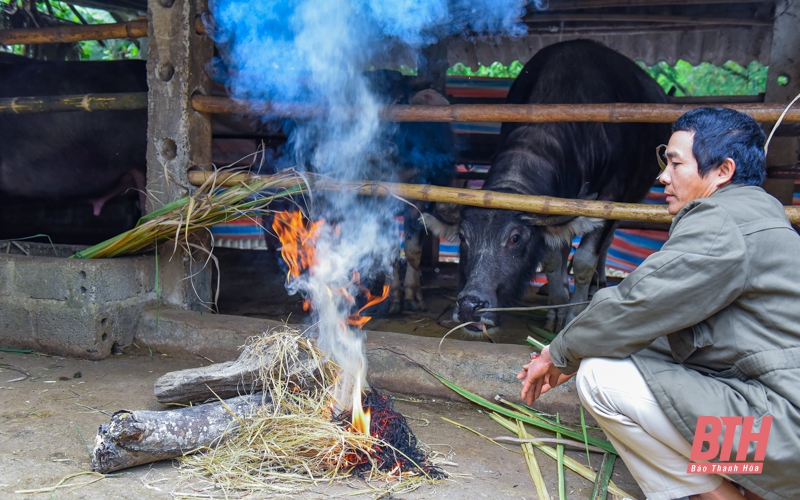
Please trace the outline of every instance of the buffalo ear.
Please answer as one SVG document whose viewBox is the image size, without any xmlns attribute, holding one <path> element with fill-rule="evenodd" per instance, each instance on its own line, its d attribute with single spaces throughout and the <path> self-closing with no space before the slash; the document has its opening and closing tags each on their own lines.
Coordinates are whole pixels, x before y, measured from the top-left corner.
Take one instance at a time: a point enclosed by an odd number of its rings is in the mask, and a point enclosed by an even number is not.
<svg viewBox="0 0 800 500">
<path fill-rule="evenodd" d="M 576 218 L 575 216 L 559 215 L 550 215 L 528 214 L 522 217 L 522 219 L 531 225 L 538 226 L 548 226 L 564 224 Z"/>
<path fill-rule="evenodd" d="M 437 203 L 435 207 L 434 213 L 424 213 L 420 216 L 419 221 L 428 231 L 437 236 L 444 238 L 448 241 L 455 243 L 460 241 L 458 234 L 460 227 L 460 217 L 463 206 L 461 205 L 446 203 Z"/>
<path fill-rule="evenodd" d="M 446 98 L 436 91 L 432 89 L 425 89 L 415 93 L 409 97 L 409 104 L 414 105 L 441 106 L 447 106 L 451 104 Z"/>
</svg>

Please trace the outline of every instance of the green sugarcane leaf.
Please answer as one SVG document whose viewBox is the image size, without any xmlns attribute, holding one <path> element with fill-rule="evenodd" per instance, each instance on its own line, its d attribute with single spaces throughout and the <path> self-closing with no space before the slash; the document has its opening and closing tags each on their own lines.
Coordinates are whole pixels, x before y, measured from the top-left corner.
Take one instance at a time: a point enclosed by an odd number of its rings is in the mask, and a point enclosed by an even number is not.
<svg viewBox="0 0 800 500">
<path fill-rule="evenodd" d="M 439 381 L 466 399 L 508 417 L 520 420 L 536 427 L 554 432 L 560 431 L 565 435 L 577 440 L 583 440 L 604 450 L 610 453 L 616 453 L 615 449 L 609 441 L 591 436 L 581 436 L 581 433 L 572 430 L 561 426 L 557 426 L 543 421 L 537 418 L 533 418 L 526 414 L 511 410 L 489 401 L 464 389 L 436 374 L 432 372 L 429 372 Z"/>
<path fill-rule="evenodd" d="M 540 342 L 532 337 L 528 336 L 526 340 L 527 342 L 533 346 L 541 351 L 546 347 L 546 344 L 544 344 Z"/>
<path fill-rule="evenodd" d="M 605 453 L 601 465 L 598 471 L 590 497 L 591 500 L 606 500 L 610 479 L 613 471 L 616 455 L 607 453 Z"/>
<path fill-rule="evenodd" d="M 584 413 L 584 409 L 581 403 L 579 407 L 580 411 L 580 420 L 582 432 L 583 441 L 586 447 L 586 451 L 587 463 L 591 469 L 591 463 L 589 451 L 588 447 L 589 437 L 587 433 L 587 428 L 585 422 Z"/>
<path fill-rule="evenodd" d="M 557 452 L 558 474 L 558 484 L 559 500 L 566 500 L 566 495 L 564 471 L 564 445 L 559 443 L 556 447 Z M 560 417 L 558 413 L 556 415 L 556 422 L 560 424 Z M 556 438 L 561 439 L 562 435 L 561 433 L 556 433 Z"/>
</svg>

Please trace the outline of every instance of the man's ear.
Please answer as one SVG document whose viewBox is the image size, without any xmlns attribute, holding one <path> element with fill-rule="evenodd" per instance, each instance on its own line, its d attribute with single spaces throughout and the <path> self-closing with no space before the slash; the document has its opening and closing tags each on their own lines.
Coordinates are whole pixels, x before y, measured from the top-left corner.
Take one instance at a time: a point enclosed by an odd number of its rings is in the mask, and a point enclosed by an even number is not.
<svg viewBox="0 0 800 500">
<path fill-rule="evenodd" d="M 719 188 L 731 182 L 736 170 L 736 166 L 735 162 L 732 158 L 728 157 L 717 168 L 714 173 L 715 177 L 714 183 L 718 189 Z"/>
</svg>

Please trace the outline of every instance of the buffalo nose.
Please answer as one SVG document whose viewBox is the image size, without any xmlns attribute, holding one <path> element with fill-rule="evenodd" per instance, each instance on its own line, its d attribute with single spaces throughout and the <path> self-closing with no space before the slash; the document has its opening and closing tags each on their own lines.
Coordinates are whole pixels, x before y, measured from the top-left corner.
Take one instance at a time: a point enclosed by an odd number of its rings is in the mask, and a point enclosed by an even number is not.
<svg viewBox="0 0 800 500">
<path fill-rule="evenodd" d="M 487 302 L 475 296 L 467 295 L 458 300 L 459 313 L 459 317 L 464 319 L 462 321 L 479 320 L 479 315 L 478 310 L 485 308 L 488 304 Z"/>
</svg>

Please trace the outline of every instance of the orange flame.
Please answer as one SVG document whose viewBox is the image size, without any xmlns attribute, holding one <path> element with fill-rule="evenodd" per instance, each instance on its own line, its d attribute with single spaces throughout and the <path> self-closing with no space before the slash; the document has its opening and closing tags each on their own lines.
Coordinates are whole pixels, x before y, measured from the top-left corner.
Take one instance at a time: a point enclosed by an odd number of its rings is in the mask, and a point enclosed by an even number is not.
<svg viewBox="0 0 800 500">
<path fill-rule="evenodd" d="M 352 427 L 358 432 L 366 435 L 370 434 L 371 413 L 369 409 L 365 411 L 362 406 L 361 393 L 361 370 L 359 369 L 354 386 L 353 393 Z"/>
<path fill-rule="evenodd" d="M 387 298 L 389 293 L 389 286 L 384 284 L 381 296 L 372 295 L 369 290 L 360 284 L 360 275 L 357 271 L 353 271 L 353 283 L 366 295 L 367 303 L 354 314 L 348 317 L 348 324 L 355 326 L 360 329 L 373 317 L 369 316 L 360 316 L 361 313 L 368 308 L 381 302 Z"/>
<path fill-rule="evenodd" d="M 296 211 L 294 212 L 281 212 L 276 214 L 272 227 L 282 244 L 281 255 L 289 267 L 287 275 L 287 282 L 300 276 L 303 271 L 310 268 L 316 261 L 315 243 L 325 222 L 321 220 L 308 224 L 304 223 L 302 212 Z M 304 302 L 304 311 L 309 305 Z"/>
</svg>

